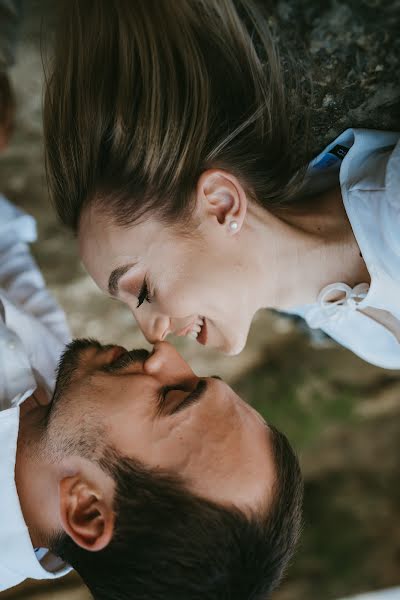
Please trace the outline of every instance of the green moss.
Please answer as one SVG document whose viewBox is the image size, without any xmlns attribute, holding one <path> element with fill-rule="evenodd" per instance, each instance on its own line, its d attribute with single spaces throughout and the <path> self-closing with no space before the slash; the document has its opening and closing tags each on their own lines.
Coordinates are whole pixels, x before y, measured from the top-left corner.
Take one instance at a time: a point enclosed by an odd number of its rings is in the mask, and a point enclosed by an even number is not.
<svg viewBox="0 0 400 600">
<path fill-rule="evenodd" d="M 236 386 L 238 393 L 253 405 L 265 419 L 284 431 L 298 450 L 312 444 L 326 427 L 343 422 L 349 423 L 356 420 L 354 409 L 357 403 L 358 395 L 352 387 L 336 386 L 326 382 L 326 375 L 320 371 L 304 371 L 300 369 L 291 370 L 288 377 L 288 370 L 280 368 L 279 364 L 269 361 L 249 372 Z"/>
</svg>

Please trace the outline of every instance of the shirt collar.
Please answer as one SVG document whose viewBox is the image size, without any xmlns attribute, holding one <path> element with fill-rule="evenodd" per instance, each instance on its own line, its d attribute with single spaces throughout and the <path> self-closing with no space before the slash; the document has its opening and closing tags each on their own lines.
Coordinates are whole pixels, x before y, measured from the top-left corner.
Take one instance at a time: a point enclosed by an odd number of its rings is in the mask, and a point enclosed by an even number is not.
<svg viewBox="0 0 400 600">
<path fill-rule="evenodd" d="M 18 584 L 26 578 L 43 579 L 49 579 L 65 575 L 70 569 L 63 564 L 63 568 L 55 572 L 50 572 L 45 569 L 38 560 L 31 542 L 29 532 L 23 517 L 15 482 L 15 466 L 20 412 L 18 406 L 0 412 L 0 546 L 0 574 L 4 574 L 8 587 Z"/>
</svg>

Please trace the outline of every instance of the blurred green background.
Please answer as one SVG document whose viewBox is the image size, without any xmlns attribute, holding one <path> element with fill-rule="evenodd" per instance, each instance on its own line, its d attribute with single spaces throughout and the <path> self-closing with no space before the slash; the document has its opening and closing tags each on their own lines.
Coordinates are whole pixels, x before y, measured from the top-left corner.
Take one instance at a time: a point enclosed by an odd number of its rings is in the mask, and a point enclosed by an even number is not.
<svg viewBox="0 0 400 600">
<path fill-rule="evenodd" d="M 400 583 L 400 373 L 373 368 L 329 341 L 314 341 L 294 323 L 279 315 L 263 311 L 257 315 L 246 350 L 239 357 L 227 358 L 206 350 L 194 342 L 180 340 L 179 348 L 200 374 L 220 373 L 270 421 L 286 432 L 299 453 L 305 478 L 305 526 L 300 547 L 283 585 L 274 595 L 275 600 L 329 600 L 354 593 L 393 586 Z M 398 76 L 400 2 L 368 0 L 353 2 L 327 1 L 323 6 L 317 0 L 279 1 L 273 3 L 271 21 L 277 24 L 281 45 L 291 43 L 299 58 L 310 70 L 314 83 L 311 141 L 311 152 L 315 152 L 349 125 L 400 129 L 400 94 Z M 45 0 L 28 1 L 21 31 L 17 65 L 11 70 L 18 101 L 17 129 L 10 149 L 0 157 L 0 191 L 33 214 L 38 220 L 40 240 L 33 250 L 50 286 L 67 312 L 74 333 L 133 347 L 144 343 L 127 310 L 101 296 L 80 266 L 73 240 L 56 222 L 49 205 L 44 175 L 41 118 L 42 94 L 42 71 L 40 40 L 44 16 L 47 27 L 51 27 L 56 3 Z M 28 583 L 0 595 L 4 598 L 38 598 L 46 600 L 84 600 L 90 596 L 73 574 L 57 583 Z"/>
</svg>

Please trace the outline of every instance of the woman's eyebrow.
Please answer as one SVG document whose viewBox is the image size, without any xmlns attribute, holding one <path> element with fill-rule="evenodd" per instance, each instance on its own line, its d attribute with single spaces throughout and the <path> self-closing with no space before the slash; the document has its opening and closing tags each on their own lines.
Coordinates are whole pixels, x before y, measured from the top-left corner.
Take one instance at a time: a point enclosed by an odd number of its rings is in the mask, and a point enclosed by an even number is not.
<svg viewBox="0 0 400 600">
<path fill-rule="evenodd" d="M 125 265 L 124 265 L 117 268 L 112 271 L 109 277 L 108 284 L 108 291 L 110 295 L 115 296 L 118 294 L 118 284 L 121 277 L 132 267 L 137 263 L 130 263 Z"/>
</svg>

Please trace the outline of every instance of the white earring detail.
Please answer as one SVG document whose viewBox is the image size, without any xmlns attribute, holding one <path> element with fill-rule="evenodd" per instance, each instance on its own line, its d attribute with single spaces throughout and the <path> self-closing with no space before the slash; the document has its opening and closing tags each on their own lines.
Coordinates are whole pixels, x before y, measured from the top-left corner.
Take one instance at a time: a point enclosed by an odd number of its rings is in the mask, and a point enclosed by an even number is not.
<svg viewBox="0 0 400 600">
<path fill-rule="evenodd" d="M 232 231 L 236 231 L 238 229 L 238 225 L 237 221 L 233 220 L 229 222 L 229 229 Z"/>
</svg>

